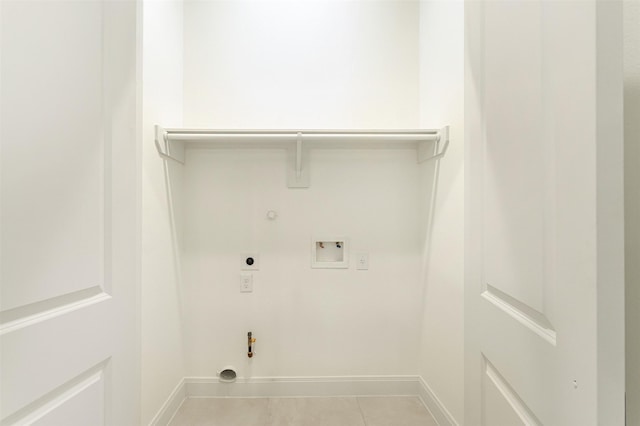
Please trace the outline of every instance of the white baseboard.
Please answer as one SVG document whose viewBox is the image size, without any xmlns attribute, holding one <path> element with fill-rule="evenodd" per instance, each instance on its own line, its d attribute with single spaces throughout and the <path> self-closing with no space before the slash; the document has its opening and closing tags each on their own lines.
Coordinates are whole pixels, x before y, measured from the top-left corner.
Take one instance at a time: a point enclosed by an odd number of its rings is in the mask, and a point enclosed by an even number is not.
<svg viewBox="0 0 640 426">
<path fill-rule="evenodd" d="M 190 377 L 184 378 L 188 397 L 306 397 L 329 396 L 362 396 L 385 395 L 417 395 L 419 386 L 417 376 L 342 376 L 338 377 L 270 377 L 245 379 L 239 378 L 233 383 L 220 382 L 216 377 Z"/>
<path fill-rule="evenodd" d="M 418 395 L 419 397 L 430 412 L 436 421 L 441 426 L 459 426 L 451 414 L 437 397 L 433 391 L 421 376 L 418 379 Z"/>
<path fill-rule="evenodd" d="M 187 397 L 185 382 L 185 379 L 181 379 L 160 409 L 148 426 L 164 426 L 168 425 L 179 408 Z"/>
<path fill-rule="evenodd" d="M 351 396 L 418 396 L 440 426 L 458 426 L 457 422 L 423 379 L 418 376 L 341 376 L 339 377 L 268 377 L 245 379 L 239 378 L 233 383 L 220 382 L 217 377 L 187 377 L 181 380 L 161 408 L 149 426 L 167 426 L 185 399 L 191 397 L 294 397 Z"/>
</svg>

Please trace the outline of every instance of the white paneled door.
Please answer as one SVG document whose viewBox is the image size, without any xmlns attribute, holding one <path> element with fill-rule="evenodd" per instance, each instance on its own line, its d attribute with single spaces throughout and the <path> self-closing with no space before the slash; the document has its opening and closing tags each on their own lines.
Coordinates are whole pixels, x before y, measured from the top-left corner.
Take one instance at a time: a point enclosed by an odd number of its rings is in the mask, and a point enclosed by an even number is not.
<svg viewBox="0 0 640 426">
<path fill-rule="evenodd" d="M 136 317 L 138 238 L 138 157 L 136 137 L 136 4 L 132 1 L 23 1 L 1 0 L 0 5 L 1 210 L 0 329 L 0 424 L 85 425 L 133 425 L 138 423 L 138 323 Z"/>
<path fill-rule="evenodd" d="M 465 424 L 493 426 L 539 425 L 624 425 L 624 345 L 622 221 L 622 77 L 621 2 L 612 1 L 468 1 L 466 8 L 466 77 L 465 92 L 466 144 L 465 353 Z"/>
</svg>

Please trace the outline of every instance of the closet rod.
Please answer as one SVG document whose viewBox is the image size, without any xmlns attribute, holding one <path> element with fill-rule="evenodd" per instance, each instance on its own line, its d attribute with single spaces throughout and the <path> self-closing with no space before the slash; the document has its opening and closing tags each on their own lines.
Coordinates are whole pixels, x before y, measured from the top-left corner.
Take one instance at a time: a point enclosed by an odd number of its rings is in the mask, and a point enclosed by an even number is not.
<svg viewBox="0 0 640 426">
<path fill-rule="evenodd" d="M 207 140 L 225 138 L 243 138 L 250 137 L 258 140 L 262 138 L 272 140 L 278 138 L 288 138 L 297 139 L 298 137 L 315 139 L 318 138 L 333 138 L 356 139 L 360 138 L 373 139 L 383 139 L 386 141 L 438 141 L 441 130 L 219 130 L 197 129 L 164 129 L 166 139 L 188 141 Z"/>
</svg>

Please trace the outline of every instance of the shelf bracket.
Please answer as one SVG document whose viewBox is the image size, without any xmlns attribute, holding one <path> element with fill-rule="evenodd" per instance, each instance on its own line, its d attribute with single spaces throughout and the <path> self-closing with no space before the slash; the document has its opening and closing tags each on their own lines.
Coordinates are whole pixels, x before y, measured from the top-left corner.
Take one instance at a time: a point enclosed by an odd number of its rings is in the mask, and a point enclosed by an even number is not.
<svg viewBox="0 0 640 426">
<path fill-rule="evenodd" d="M 296 178 L 299 180 L 301 176 L 302 158 L 302 135 L 299 131 L 297 134 L 296 149 Z"/>
<path fill-rule="evenodd" d="M 184 164 L 184 146 L 182 142 L 169 140 L 167 131 L 163 127 L 156 125 L 155 128 L 155 143 L 159 156 L 165 159 L 174 161 L 180 164 Z"/>
<path fill-rule="evenodd" d="M 303 144 L 302 133 L 298 131 L 297 135 L 296 142 L 288 148 L 287 175 L 287 184 L 289 188 L 305 188 L 309 187 L 309 151 Z"/>
<path fill-rule="evenodd" d="M 418 142 L 417 159 L 418 163 L 420 163 L 431 160 L 436 160 L 441 158 L 445 155 L 449 145 L 449 126 L 445 126 L 439 130 L 437 138 L 435 142 L 430 141 L 428 142 Z"/>
</svg>

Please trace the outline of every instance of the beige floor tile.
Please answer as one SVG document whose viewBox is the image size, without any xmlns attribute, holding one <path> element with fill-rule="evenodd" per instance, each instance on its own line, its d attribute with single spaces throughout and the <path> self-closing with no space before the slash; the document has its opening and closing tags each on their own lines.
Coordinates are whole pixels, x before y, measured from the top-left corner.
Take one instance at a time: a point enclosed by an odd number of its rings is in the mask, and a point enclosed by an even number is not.
<svg viewBox="0 0 640 426">
<path fill-rule="evenodd" d="M 265 398 L 190 398 L 185 401 L 176 414 L 169 426 L 267 426 L 269 400 Z"/>
<path fill-rule="evenodd" d="M 417 397 L 358 397 L 358 402 L 365 420 L 366 426 L 437 426 L 437 424 L 431 415 Z"/>
<path fill-rule="evenodd" d="M 326 398 L 192 398 L 185 400 L 169 426 L 438 426 L 417 397 L 331 397 Z"/>
<path fill-rule="evenodd" d="M 342 397 L 318 398 L 275 398 L 269 400 L 269 426 L 365 426 L 358 404 L 357 399 L 353 397 Z"/>
</svg>

